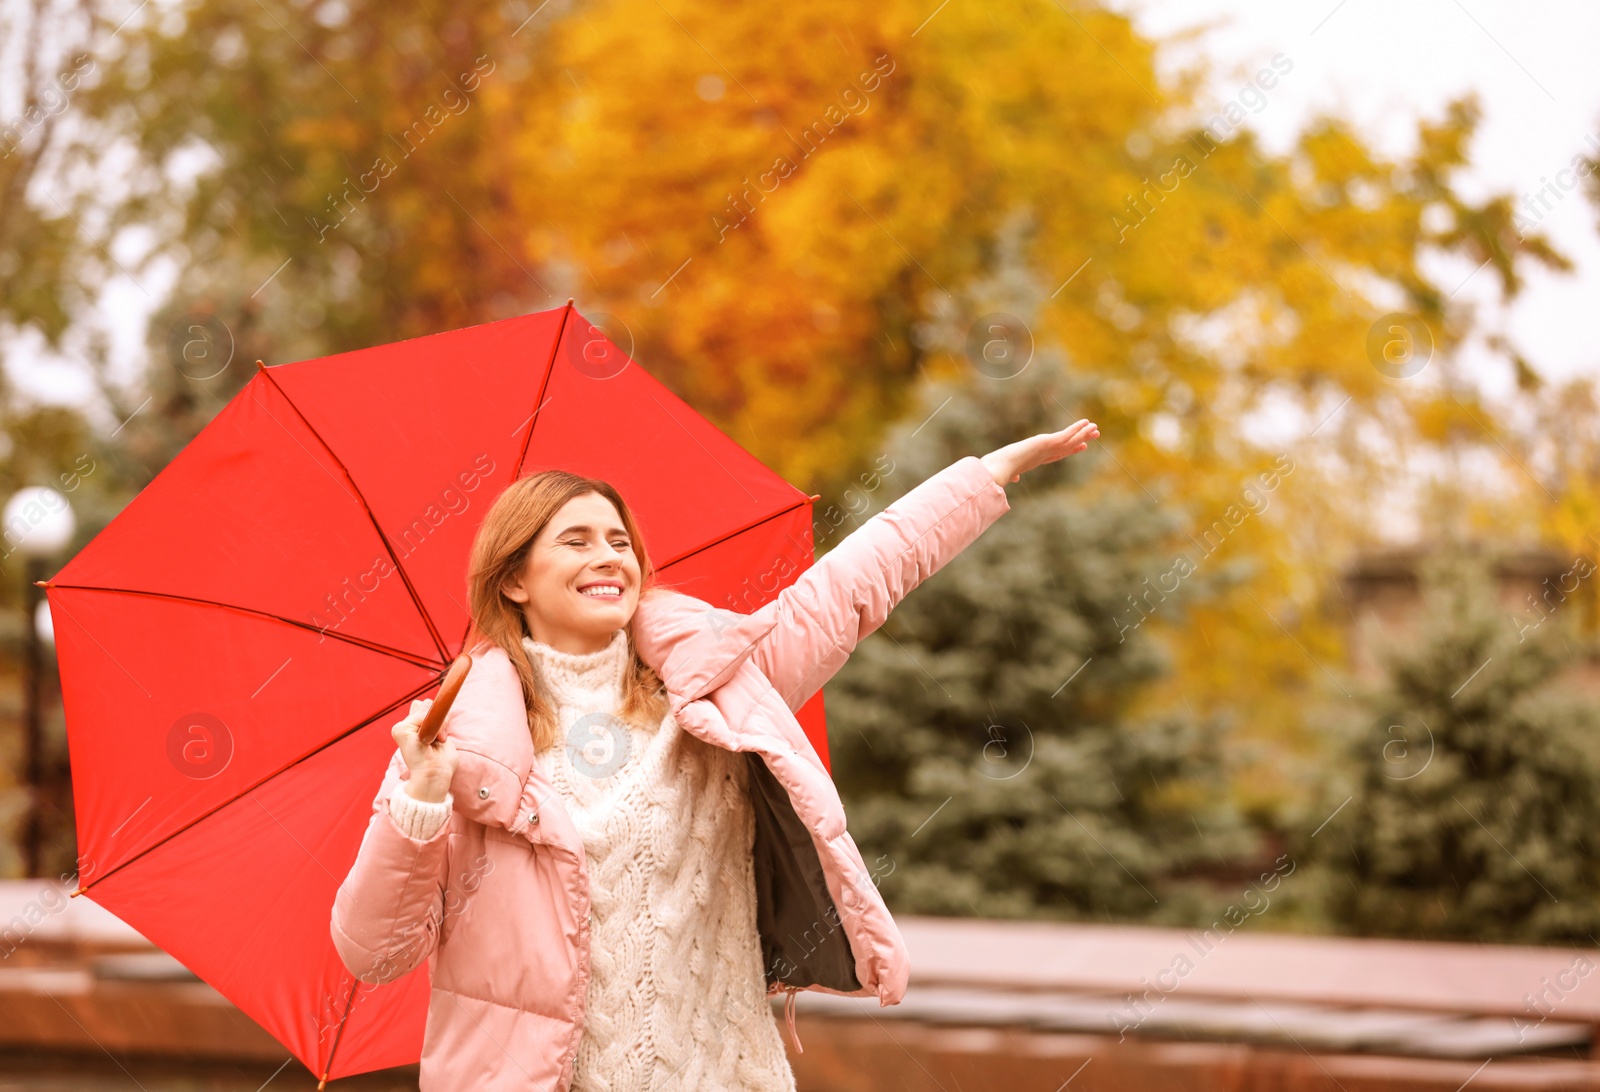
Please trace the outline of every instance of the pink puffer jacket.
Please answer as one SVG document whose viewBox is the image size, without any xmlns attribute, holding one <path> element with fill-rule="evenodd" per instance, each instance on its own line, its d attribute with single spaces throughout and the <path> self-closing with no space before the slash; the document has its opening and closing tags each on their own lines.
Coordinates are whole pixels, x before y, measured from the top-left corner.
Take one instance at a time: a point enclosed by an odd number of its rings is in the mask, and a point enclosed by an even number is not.
<svg viewBox="0 0 1600 1092">
<path fill-rule="evenodd" d="M 1006 495 L 977 457 L 966 457 L 924 482 L 864 524 L 759 611 L 742 616 L 663 588 L 642 595 L 632 626 L 639 655 L 662 676 L 678 724 L 702 740 L 747 756 L 756 825 L 754 853 L 759 928 L 769 990 L 796 988 L 901 1001 L 909 973 L 907 949 L 849 833 L 836 787 L 793 716 L 906 593 L 956 555 L 1009 508 Z M 582 1026 L 589 965 L 589 899 L 584 854 L 573 825 L 536 764 L 517 676 L 503 650 L 494 647 L 478 656 L 444 727 L 459 755 L 450 821 L 425 842 L 403 834 L 388 815 L 387 798 L 409 776 L 397 749 L 378 793 L 367 833 L 332 908 L 331 937 L 346 968 L 364 983 L 392 982 L 427 961 L 431 990 L 420 1064 L 420 1092 L 567 1090 Z"/>
</svg>

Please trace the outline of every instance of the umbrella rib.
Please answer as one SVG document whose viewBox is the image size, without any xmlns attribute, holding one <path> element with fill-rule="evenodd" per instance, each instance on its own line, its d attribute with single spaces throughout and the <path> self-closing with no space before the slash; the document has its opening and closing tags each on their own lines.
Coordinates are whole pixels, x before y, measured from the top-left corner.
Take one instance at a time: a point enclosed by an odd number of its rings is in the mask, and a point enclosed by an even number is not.
<svg viewBox="0 0 1600 1092">
<path fill-rule="evenodd" d="M 330 1046 L 329 1053 L 323 1068 L 323 1072 L 319 1089 L 323 1089 L 331 1073 L 333 1060 L 342 1039 L 342 1035 L 353 1007 L 357 986 L 357 982 L 353 978 L 352 987 L 338 1025 L 333 1042 Z"/>
<path fill-rule="evenodd" d="M 810 497 L 803 497 L 800 501 L 771 514 L 760 517 L 745 525 L 723 535 L 701 546 L 692 549 L 656 567 L 657 572 L 662 571 L 763 524 L 776 519 L 810 503 Z"/>
<path fill-rule="evenodd" d="M 552 345 L 535 402 L 535 406 L 511 481 L 514 482 L 520 479 L 539 413 L 545 402 L 545 395 L 553 369 L 555 357 L 564 336 L 564 332 L 567 321 L 573 310 L 573 300 L 569 299 L 564 307 L 560 325 Z"/>
<path fill-rule="evenodd" d="M 86 883 L 81 883 L 76 895 L 88 892 L 92 886 L 101 883 L 178 836 L 226 808 L 241 801 L 263 785 L 332 746 L 376 722 L 380 718 L 394 711 L 407 701 L 415 698 L 440 682 L 440 678 L 432 678 L 409 691 L 356 724 L 284 766 L 260 779 L 237 796 L 221 802 L 208 811 L 144 849 L 99 877 Z"/>
<path fill-rule="evenodd" d="M 425 608 L 399 558 L 362 492 L 344 463 L 271 374 L 271 369 L 262 368 L 261 372 L 321 445 L 339 469 L 367 516 L 374 530 L 393 564 L 436 646 L 442 661 L 450 659 L 444 643 L 431 617 Z"/>
<path fill-rule="evenodd" d="M 533 432 L 539 415 L 545 403 L 545 395 L 553 369 L 554 361 L 563 337 L 567 320 L 573 309 L 573 300 L 569 299 L 564 307 L 560 324 L 548 357 L 535 403 L 535 407 L 529 419 L 527 434 L 524 438 L 511 481 L 514 482 L 520 479 Z M 472 621 L 469 617 L 463 631 L 462 642 L 463 649 L 472 629 Z"/>
<path fill-rule="evenodd" d="M 218 601 L 164 592 L 74 584 L 63 584 L 52 582 L 48 585 L 51 590 L 83 590 L 139 596 L 212 607 L 243 613 L 314 632 L 393 658 L 418 666 L 441 669 L 446 665 L 444 660 L 431 661 L 415 654 L 364 639 L 332 632 L 317 626 L 264 611 Z"/>
<path fill-rule="evenodd" d="M 569 299 L 564 308 L 560 327 L 552 344 L 533 413 L 512 480 L 520 479 L 539 413 L 545 403 L 545 395 L 553 370 L 555 356 L 559 349 L 568 319 L 573 310 L 573 301 Z M 769 515 L 760 517 L 741 527 L 655 567 L 657 571 L 661 571 L 762 524 L 788 513 L 809 502 L 809 498 L 804 498 L 791 506 Z M 682 428 L 681 423 L 669 413 L 669 417 Z"/>
</svg>

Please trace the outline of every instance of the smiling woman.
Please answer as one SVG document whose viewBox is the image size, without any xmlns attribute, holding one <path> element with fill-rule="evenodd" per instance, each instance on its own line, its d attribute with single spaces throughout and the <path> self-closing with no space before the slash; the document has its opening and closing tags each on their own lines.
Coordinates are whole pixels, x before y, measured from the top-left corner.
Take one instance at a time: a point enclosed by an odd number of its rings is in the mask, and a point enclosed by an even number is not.
<svg viewBox="0 0 1600 1092">
<path fill-rule="evenodd" d="M 650 560 L 628 505 L 609 483 L 551 470 L 514 482 L 491 506 L 473 544 L 468 577 L 472 624 L 465 643 L 475 662 L 434 743 L 420 744 L 418 726 L 430 703 L 420 700 L 391 732 L 399 749 L 375 801 L 373 823 L 333 907 L 332 934 L 342 959 L 360 981 L 390 982 L 428 959 L 433 973 L 420 1076 L 422 1092 L 461 1087 L 637 1090 L 663 1088 L 792 1090 L 795 1086 L 769 996 L 794 993 L 810 988 L 898 1003 L 909 975 L 906 948 L 846 827 L 837 792 L 794 715 L 892 607 L 1008 509 L 1003 485 L 1035 467 L 1084 450 L 1099 431 L 1085 420 L 949 466 L 886 508 L 752 614 L 732 614 L 654 583 Z M 452 861 L 480 856 L 494 866 L 470 897 L 448 902 Z"/>
<path fill-rule="evenodd" d="M 475 634 L 505 648 L 516 648 L 524 636 L 559 653 L 581 655 L 603 650 L 633 617 L 650 567 L 633 515 L 621 496 L 609 483 L 553 469 L 517 481 L 494 501 L 475 540 L 469 567 L 469 590 Z M 623 721 L 648 713 L 660 716 L 659 679 L 639 658 L 630 641 L 623 679 Z M 526 657 L 512 658 L 523 684 L 535 746 L 541 750 L 556 743 L 558 725 L 538 683 L 532 661 Z"/>
<path fill-rule="evenodd" d="M 567 501 L 530 545 L 523 571 L 503 586 L 506 596 L 523 606 L 533 638 L 564 652 L 581 654 L 600 650 L 631 616 L 639 592 L 640 566 L 628 531 L 614 504 L 598 493 L 588 493 Z"/>
</svg>

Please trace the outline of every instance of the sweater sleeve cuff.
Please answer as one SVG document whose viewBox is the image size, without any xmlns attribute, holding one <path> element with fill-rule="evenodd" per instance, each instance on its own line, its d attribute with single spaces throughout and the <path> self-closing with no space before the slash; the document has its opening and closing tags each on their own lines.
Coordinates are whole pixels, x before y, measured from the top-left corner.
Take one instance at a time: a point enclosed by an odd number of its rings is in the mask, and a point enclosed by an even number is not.
<svg viewBox="0 0 1600 1092">
<path fill-rule="evenodd" d="M 430 840 L 450 817 L 454 797 L 448 791 L 444 802 L 425 802 L 412 797 L 407 790 L 405 784 L 400 784 L 389 796 L 389 812 L 396 826 L 409 837 L 422 841 Z"/>
</svg>

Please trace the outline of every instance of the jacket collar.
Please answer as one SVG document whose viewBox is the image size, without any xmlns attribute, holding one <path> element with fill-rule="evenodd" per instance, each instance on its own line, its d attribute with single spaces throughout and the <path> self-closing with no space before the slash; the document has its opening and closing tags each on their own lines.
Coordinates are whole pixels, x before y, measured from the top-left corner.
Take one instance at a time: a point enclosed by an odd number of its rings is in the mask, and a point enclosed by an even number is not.
<svg viewBox="0 0 1600 1092">
<path fill-rule="evenodd" d="M 642 659 L 660 676 L 667 689 L 673 711 L 712 692 L 728 680 L 753 650 L 757 642 L 775 627 L 777 620 L 775 600 L 749 616 L 716 608 L 703 601 L 670 589 L 655 588 L 642 596 L 634 617 L 634 641 Z"/>
<path fill-rule="evenodd" d="M 473 664 L 447 720 L 446 734 L 458 751 L 458 766 L 451 787 L 455 808 L 475 822 L 531 834 L 529 816 L 553 790 L 537 771 L 519 678 L 506 652 L 494 646 L 473 656 Z M 634 643 L 642 659 L 662 678 L 674 714 L 690 702 L 710 694 L 730 678 L 777 621 L 775 601 L 748 616 L 716 608 L 701 600 L 666 588 L 652 588 L 643 593 L 632 621 Z M 558 839 L 563 832 L 547 831 Z"/>
</svg>

